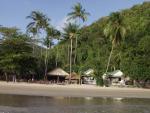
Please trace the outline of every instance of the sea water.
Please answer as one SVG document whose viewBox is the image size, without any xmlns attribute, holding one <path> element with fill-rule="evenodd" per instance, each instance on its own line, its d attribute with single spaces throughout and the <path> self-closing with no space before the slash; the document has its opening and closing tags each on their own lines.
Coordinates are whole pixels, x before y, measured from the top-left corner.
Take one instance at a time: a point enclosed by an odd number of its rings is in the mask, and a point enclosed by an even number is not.
<svg viewBox="0 0 150 113">
<path fill-rule="evenodd" d="M 10 95 L 0 95 L 0 113 L 150 113 L 150 99 L 126 98 L 100 98 L 84 97 L 78 98 L 80 97 L 48 97 L 30 96 Z"/>
</svg>

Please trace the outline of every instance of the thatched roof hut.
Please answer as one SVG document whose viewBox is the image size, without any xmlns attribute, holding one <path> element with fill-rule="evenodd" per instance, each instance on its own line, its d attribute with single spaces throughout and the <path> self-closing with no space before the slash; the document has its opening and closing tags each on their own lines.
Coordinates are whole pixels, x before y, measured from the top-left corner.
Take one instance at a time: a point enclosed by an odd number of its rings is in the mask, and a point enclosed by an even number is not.
<svg viewBox="0 0 150 113">
<path fill-rule="evenodd" d="M 78 75 L 77 73 L 73 72 L 71 73 L 71 76 L 68 76 L 64 79 L 69 80 L 69 78 L 71 79 L 71 84 L 79 84 L 80 81 L 80 75 Z M 70 77 L 71 77 L 71 78 Z"/>
<path fill-rule="evenodd" d="M 76 74 L 78 73 L 72 72 L 71 75 L 71 79 L 74 80 L 80 79 L 80 75 Z M 69 79 L 69 76 L 67 76 L 66 79 Z"/>
<path fill-rule="evenodd" d="M 52 76 L 56 76 L 65 77 L 70 75 L 62 69 L 61 68 L 57 68 L 53 70 L 49 72 L 48 71 L 48 75 Z"/>
<path fill-rule="evenodd" d="M 64 83 L 65 82 L 65 78 L 70 75 L 62 69 L 61 68 L 57 68 L 47 73 L 48 77 L 47 77 L 50 82 L 53 83 Z"/>
</svg>

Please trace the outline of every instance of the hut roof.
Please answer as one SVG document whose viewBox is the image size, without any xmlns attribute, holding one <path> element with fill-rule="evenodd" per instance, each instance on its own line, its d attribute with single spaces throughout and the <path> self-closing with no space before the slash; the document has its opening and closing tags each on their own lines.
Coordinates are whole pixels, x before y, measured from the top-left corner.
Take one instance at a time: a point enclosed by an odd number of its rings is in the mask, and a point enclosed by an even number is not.
<svg viewBox="0 0 150 113">
<path fill-rule="evenodd" d="M 123 76 L 123 72 L 119 70 L 116 70 L 107 74 L 111 75 L 113 77 L 122 77 Z"/>
<path fill-rule="evenodd" d="M 94 72 L 94 70 L 92 69 L 88 69 L 88 70 L 84 72 L 84 76 L 93 76 Z"/>
<path fill-rule="evenodd" d="M 62 69 L 61 68 L 57 68 L 53 70 L 48 73 L 48 75 L 55 76 L 69 76 L 69 74 Z"/>
</svg>

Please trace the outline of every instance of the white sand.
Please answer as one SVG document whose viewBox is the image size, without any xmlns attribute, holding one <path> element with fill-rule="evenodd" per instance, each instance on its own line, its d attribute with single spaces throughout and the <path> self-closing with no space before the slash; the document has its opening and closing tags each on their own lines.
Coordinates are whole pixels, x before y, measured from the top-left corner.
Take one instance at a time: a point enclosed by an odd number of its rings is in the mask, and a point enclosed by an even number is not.
<svg viewBox="0 0 150 113">
<path fill-rule="evenodd" d="M 14 83 L 10 82 L 8 83 L 4 82 L 0 82 L 0 94 L 9 94 L 24 95 L 41 96 L 60 96 L 69 97 L 67 96 L 74 97 L 119 97 L 125 97 L 146 98 L 150 98 L 150 89 L 134 88 L 117 88 L 107 87 L 107 88 L 95 86 L 93 85 L 59 85 L 41 84 L 23 83 Z"/>
</svg>

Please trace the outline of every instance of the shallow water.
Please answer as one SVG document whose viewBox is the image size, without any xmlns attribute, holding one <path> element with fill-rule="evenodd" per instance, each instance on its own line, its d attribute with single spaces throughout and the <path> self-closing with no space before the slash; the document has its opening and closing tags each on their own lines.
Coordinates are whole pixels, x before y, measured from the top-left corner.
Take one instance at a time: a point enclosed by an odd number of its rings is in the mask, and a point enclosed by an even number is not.
<svg viewBox="0 0 150 113">
<path fill-rule="evenodd" d="M 45 97 L 29 96 L 9 95 L 0 95 L 0 113 L 150 113 L 150 99 L 146 99 L 128 98 L 123 98 L 125 99 L 119 98 L 94 98 L 88 97 L 84 98 L 62 97 Z"/>
</svg>

